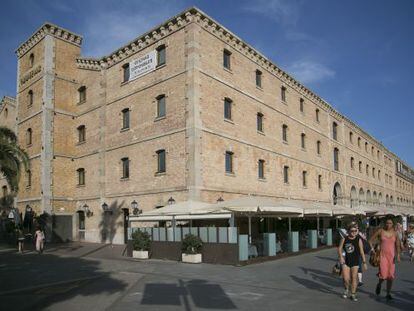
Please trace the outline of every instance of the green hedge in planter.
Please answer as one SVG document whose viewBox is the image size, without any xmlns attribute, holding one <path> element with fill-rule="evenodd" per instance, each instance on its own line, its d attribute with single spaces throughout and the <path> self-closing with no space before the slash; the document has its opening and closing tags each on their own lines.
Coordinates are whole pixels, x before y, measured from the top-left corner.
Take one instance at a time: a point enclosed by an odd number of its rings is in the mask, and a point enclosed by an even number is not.
<svg viewBox="0 0 414 311">
<path fill-rule="evenodd" d="M 147 232 L 143 232 L 138 230 L 136 231 L 134 231 L 131 236 L 132 237 L 133 245 L 133 250 L 138 251 L 148 251 L 150 248 L 150 244 L 151 242 L 149 234 Z"/>
<path fill-rule="evenodd" d="M 182 251 L 186 254 L 196 254 L 201 252 L 202 246 L 203 244 L 201 239 L 197 236 L 191 234 L 187 234 L 183 240 L 182 243 Z"/>
</svg>

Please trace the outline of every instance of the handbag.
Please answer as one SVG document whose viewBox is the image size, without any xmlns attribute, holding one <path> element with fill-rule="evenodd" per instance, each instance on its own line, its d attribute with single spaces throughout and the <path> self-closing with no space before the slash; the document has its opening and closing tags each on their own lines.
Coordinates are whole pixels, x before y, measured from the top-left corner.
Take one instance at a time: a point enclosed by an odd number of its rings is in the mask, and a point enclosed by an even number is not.
<svg viewBox="0 0 414 311">
<path fill-rule="evenodd" d="M 341 269 L 342 271 L 340 263 L 336 263 L 333 267 L 332 270 L 332 274 L 340 276 L 341 274 Z"/>
<path fill-rule="evenodd" d="M 369 263 L 374 267 L 379 267 L 380 263 L 380 250 L 379 246 L 378 246 L 374 248 L 375 250 L 375 252 L 371 252 L 369 260 Z"/>
</svg>

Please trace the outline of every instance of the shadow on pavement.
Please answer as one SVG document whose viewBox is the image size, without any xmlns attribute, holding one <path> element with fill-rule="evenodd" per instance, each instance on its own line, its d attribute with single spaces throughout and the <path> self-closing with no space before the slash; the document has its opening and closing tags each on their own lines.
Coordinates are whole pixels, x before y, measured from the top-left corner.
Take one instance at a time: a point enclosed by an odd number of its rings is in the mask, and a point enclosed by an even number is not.
<svg viewBox="0 0 414 311">
<path fill-rule="evenodd" d="M 183 306 L 184 310 L 191 310 L 189 298 L 197 308 L 214 309 L 238 309 L 226 294 L 220 285 L 210 283 L 204 280 L 197 280 L 185 281 L 179 280 L 179 284 L 155 283 L 150 283 L 145 285 L 144 294 L 140 304 L 147 305 L 156 305 L 161 306 L 166 305 L 179 306 Z"/>
<path fill-rule="evenodd" d="M 312 280 L 303 278 L 297 276 L 291 275 L 291 279 L 303 286 L 309 289 L 319 291 L 323 293 L 333 294 L 339 297 L 342 292 L 342 278 L 322 270 L 303 267 L 299 267 L 305 275 L 311 276 Z M 380 303 L 394 308 L 398 310 L 414 310 L 414 296 L 405 291 L 392 291 L 392 293 L 395 297 L 395 301 L 391 303 L 387 303 L 384 296 L 379 297 L 372 292 L 359 288 L 357 293 L 362 293 L 369 296 L 369 299 L 373 299 Z M 413 281 L 403 280 L 404 282 L 413 283 Z"/>
<path fill-rule="evenodd" d="M 27 253 L 22 255 L 15 252 L 3 252 L 1 256 L 0 275 L 0 293 L 1 309 L 8 310 L 42 310 L 54 305 L 76 298 L 91 296 L 109 295 L 122 291 L 126 288 L 127 284 L 122 281 L 112 278 L 110 274 L 100 270 L 99 262 L 97 261 L 73 257 L 61 257 L 50 254 L 45 254 Z"/>
<path fill-rule="evenodd" d="M 324 260 L 335 262 L 339 261 L 335 258 L 328 257 L 324 256 L 314 256 L 319 259 Z"/>
</svg>

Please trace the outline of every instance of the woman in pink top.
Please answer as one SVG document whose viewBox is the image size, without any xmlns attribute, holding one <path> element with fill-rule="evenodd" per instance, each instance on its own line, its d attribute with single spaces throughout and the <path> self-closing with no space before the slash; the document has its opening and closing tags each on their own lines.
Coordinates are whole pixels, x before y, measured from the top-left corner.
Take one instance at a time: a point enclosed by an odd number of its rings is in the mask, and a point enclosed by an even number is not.
<svg viewBox="0 0 414 311">
<path fill-rule="evenodd" d="M 390 293 L 391 291 L 393 281 L 395 277 L 395 259 L 400 263 L 400 257 L 401 243 L 397 233 L 394 227 L 394 223 L 392 218 L 388 217 L 386 219 L 384 228 L 380 229 L 371 237 L 370 242 L 372 248 L 373 242 L 380 240 L 380 263 L 378 277 L 379 277 L 379 281 L 376 287 L 376 294 L 380 295 L 381 290 L 381 286 L 384 280 L 388 281 L 387 282 L 387 300 L 390 301 L 393 299 Z"/>
</svg>

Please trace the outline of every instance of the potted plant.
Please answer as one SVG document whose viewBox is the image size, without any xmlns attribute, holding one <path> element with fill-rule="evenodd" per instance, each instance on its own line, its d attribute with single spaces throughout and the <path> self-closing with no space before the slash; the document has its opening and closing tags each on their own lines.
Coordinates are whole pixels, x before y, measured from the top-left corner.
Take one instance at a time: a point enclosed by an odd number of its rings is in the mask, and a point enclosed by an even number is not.
<svg viewBox="0 0 414 311">
<path fill-rule="evenodd" d="M 147 259 L 149 258 L 149 254 L 150 244 L 151 243 L 149 234 L 147 232 L 143 232 L 139 230 L 137 230 L 132 233 L 131 238 L 132 236 L 133 252 L 133 258 L 143 259 Z"/>
<path fill-rule="evenodd" d="M 202 243 L 201 239 L 197 236 L 191 234 L 187 234 L 183 240 L 182 243 L 182 260 L 183 262 L 192 263 L 201 263 L 202 261 L 202 255 L 201 253 Z"/>
</svg>

